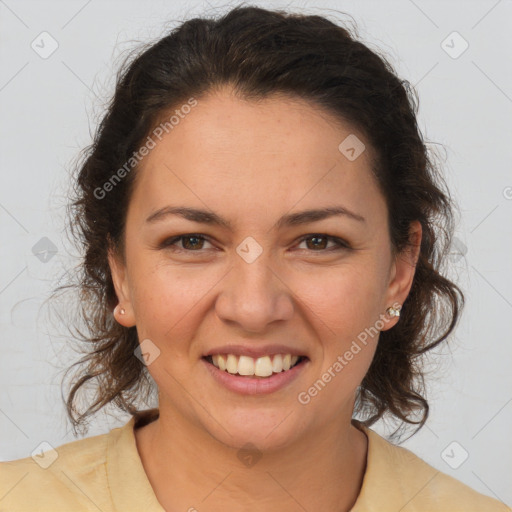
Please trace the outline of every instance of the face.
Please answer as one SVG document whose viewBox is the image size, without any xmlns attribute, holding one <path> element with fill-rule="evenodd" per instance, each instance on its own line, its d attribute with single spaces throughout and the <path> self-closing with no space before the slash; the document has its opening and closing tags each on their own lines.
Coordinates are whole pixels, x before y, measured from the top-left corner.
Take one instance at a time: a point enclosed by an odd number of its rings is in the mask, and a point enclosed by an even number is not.
<svg viewBox="0 0 512 512">
<path fill-rule="evenodd" d="M 337 429 L 350 426 L 355 393 L 369 367 L 378 342 L 378 331 L 392 328 L 396 321 L 384 313 L 391 304 L 404 302 L 411 286 L 417 252 L 393 257 L 389 238 L 386 203 L 370 172 L 370 149 L 362 134 L 302 100 L 276 96 L 255 103 L 237 98 L 227 88 L 205 97 L 157 145 L 141 163 L 127 213 L 124 262 L 111 254 L 110 263 L 119 300 L 126 313 L 115 318 L 126 327 L 134 325 L 149 357 L 147 367 L 159 388 L 161 418 L 172 418 L 174 427 L 206 435 L 235 448 L 250 442 L 265 450 L 300 442 L 327 429 Z M 367 147 L 358 157 L 341 143 L 351 135 Z M 171 208 L 205 210 L 203 215 L 171 213 Z M 298 215 L 309 210 L 339 209 L 337 214 Z M 410 226 L 418 244 L 421 231 L 419 225 Z"/>
</svg>

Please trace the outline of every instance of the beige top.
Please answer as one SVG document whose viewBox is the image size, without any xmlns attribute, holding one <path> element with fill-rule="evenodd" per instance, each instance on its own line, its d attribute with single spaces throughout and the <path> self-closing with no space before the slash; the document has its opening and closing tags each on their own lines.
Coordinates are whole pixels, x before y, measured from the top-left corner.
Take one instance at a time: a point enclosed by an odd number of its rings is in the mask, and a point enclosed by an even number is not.
<svg viewBox="0 0 512 512">
<path fill-rule="evenodd" d="M 164 512 L 163 508 L 157 500 L 146 474 L 137 450 L 134 428 L 145 425 L 158 417 L 158 409 L 149 409 L 131 418 L 123 427 L 115 428 L 108 433 L 70 442 L 38 456 L 31 457 L 0 463 L 0 512 L 26 512 L 30 511 L 51 512 Z M 372 430 L 361 426 L 368 438 L 367 465 L 360 494 L 351 512 L 477 512 L 503 512 L 512 510 L 499 501 L 480 494 L 464 484 L 432 467 L 408 450 L 392 444 Z"/>
</svg>

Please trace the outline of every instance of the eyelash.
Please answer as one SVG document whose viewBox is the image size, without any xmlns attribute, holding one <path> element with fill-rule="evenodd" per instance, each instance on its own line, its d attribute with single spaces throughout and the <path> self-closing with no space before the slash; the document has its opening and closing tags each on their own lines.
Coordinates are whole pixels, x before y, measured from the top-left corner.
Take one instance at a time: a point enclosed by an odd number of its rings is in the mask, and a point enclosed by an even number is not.
<svg viewBox="0 0 512 512">
<path fill-rule="evenodd" d="M 191 250 L 176 247 L 176 243 L 187 238 L 197 238 L 197 239 L 209 242 L 208 238 L 203 235 L 192 233 L 172 237 L 163 241 L 158 248 L 162 249 L 171 248 L 172 250 L 191 253 L 200 253 L 203 249 Z M 338 247 L 333 247 L 316 251 L 311 249 L 310 252 L 326 252 L 344 250 L 350 250 L 351 246 L 344 240 L 340 238 L 320 233 L 313 233 L 304 236 L 299 240 L 299 244 L 311 238 L 324 238 L 335 243 Z"/>
</svg>

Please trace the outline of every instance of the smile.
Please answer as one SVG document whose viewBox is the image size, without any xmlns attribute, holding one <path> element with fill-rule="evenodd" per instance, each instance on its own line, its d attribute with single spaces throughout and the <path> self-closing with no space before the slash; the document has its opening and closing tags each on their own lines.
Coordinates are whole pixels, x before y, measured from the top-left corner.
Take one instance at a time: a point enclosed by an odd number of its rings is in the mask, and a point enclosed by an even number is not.
<svg viewBox="0 0 512 512">
<path fill-rule="evenodd" d="M 308 357 L 288 354 L 281 354 L 265 355 L 255 358 L 246 355 L 224 354 L 214 354 L 201 357 L 205 368 L 214 380 L 222 387 L 237 394 L 246 395 L 263 395 L 277 392 L 289 386 L 304 372 L 311 361 Z"/>
<path fill-rule="evenodd" d="M 306 357 L 288 354 L 282 354 L 268 355 L 256 358 L 244 355 L 226 354 L 215 354 L 205 358 L 212 364 L 221 370 L 233 375 L 262 377 L 263 378 L 269 377 L 275 374 L 288 371 L 296 365 L 300 363 Z"/>
</svg>

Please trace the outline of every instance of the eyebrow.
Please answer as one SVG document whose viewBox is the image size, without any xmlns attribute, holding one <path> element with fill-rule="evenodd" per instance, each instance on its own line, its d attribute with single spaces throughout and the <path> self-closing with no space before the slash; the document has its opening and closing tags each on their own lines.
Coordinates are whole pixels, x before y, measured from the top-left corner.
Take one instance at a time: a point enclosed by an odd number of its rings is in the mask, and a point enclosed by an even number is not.
<svg viewBox="0 0 512 512">
<path fill-rule="evenodd" d="M 232 223 L 211 211 L 188 207 L 166 206 L 149 215 L 146 220 L 146 223 L 154 223 L 162 220 L 169 216 L 179 216 L 187 220 L 199 223 L 220 226 L 230 230 L 233 228 Z M 335 216 L 345 216 L 351 219 L 361 222 L 367 222 L 364 217 L 341 206 L 312 209 L 290 214 L 283 215 L 276 223 L 277 229 L 287 226 L 294 226 L 322 220 Z"/>
</svg>

